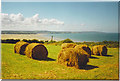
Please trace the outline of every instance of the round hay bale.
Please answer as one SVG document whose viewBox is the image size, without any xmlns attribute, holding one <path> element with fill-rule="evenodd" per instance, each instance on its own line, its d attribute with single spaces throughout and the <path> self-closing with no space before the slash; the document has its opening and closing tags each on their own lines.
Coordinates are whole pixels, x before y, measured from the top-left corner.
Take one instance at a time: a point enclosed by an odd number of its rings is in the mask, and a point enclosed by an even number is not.
<svg viewBox="0 0 120 81">
<path fill-rule="evenodd" d="M 47 48 L 43 45 L 39 43 L 32 43 L 28 45 L 25 50 L 25 53 L 27 57 L 39 60 L 43 59 L 47 59 L 48 53 Z"/>
<path fill-rule="evenodd" d="M 58 63 L 63 64 L 67 66 L 79 68 L 86 65 L 89 60 L 86 54 L 84 54 L 76 53 L 75 49 L 73 48 L 65 48 L 67 49 L 62 49 L 58 55 Z"/>
<path fill-rule="evenodd" d="M 14 52 L 22 55 L 26 55 L 25 54 L 24 52 L 26 47 L 29 43 L 22 41 L 20 41 L 16 43 L 14 47 Z"/>
<path fill-rule="evenodd" d="M 107 47 L 104 45 L 101 46 L 102 51 L 101 49 L 101 53 L 103 56 L 107 55 Z"/>
<path fill-rule="evenodd" d="M 61 46 L 62 49 L 69 48 L 73 48 L 77 45 L 76 44 L 72 43 L 63 43 Z"/>
<path fill-rule="evenodd" d="M 88 64 L 86 63 L 89 62 L 89 59 L 87 54 L 84 54 L 78 53 L 78 63 L 79 67 L 82 67 Z"/>
<path fill-rule="evenodd" d="M 92 55 L 98 55 L 99 56 L 100 55 L 98 46 L 93 46 L 92 49 Z"/>
<path fill-rule="evenodd" d="M 73 48 L 75 48 L 77 53 L 86 54 L 89 56 L 87 57 L 91 57 L 91 49 L 86 45 L 77 45 Z"/>
<path fill-rule="evenodd" d="M 85 44 L 79 44 L 79 47 L 89 47 Z"/>
<path fill-rule="evenodd" d="M 93 56 L 94 55 L 103 56 L 107 55 L 107 47 L 104 45 L 95 45 L 97 46 L 93 46 L 92 51 Z"/>
</svg>

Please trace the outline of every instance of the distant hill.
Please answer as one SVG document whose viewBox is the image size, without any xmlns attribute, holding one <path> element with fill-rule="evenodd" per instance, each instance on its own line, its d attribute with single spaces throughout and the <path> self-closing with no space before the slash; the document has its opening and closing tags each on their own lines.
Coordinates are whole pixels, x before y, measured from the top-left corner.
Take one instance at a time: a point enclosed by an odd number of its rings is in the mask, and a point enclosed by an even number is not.
<svg viewBox="0 0 120 81">
<path fill-rule="evenodd" d="M 46 31 L 1 31 L 1 34 L 31 34 L 44 33 L 49 33 Z"/>
<path fill-rule="evenodd" d="M 91 31 L 85 31 L 81 32 L 69 31 L 1 31 L 1 34 L 38 34 L 39 33 L 48 34 L 50 34 L 48 33 L 53 34 L 66 33 L 105 33 L 105 32 Z"/>
<path fill-rule="evenodd" d="M 58 33 L 74 33 L 72 32 L 64 32 L 52 31 L 1 31 L 2 34 L 33 34 L 44 33 L 48 33 L 46 34 L 51 33 L 51 34 L 55 33 L 57 34 Z"/>
</svg>

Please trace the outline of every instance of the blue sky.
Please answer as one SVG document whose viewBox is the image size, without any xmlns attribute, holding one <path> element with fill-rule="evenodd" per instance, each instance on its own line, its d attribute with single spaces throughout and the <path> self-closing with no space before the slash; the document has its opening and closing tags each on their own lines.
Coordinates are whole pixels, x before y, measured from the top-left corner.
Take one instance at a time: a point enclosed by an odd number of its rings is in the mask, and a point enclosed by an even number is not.
<svg viewBox="0 0 120 81">
<path fill-rule="evenodd" d="M 42 24 L 36 23 L 34 23 L 38 25 L 31 24 L 27 25 L 22 24 L 22 25 L 18 23 L 18 24 L 13 26 L 13 24 L 8 25 L 7 26 L 6 21 L 7 20 L 3 21 L 3 25 L 2 29 L 5 30 L 41 30 L 60 31 L 92 31 L 111 32 L 118 32 L 118 2 L 2 2 L 2 13 L 7 14 L 9 15 L 14 14 L 14 17 L 16 17 L 18 21 L 18 16 L 21 17 L 21 13 L 24 18 L 24 19 L 29 18 L 28 20 L 32 21 L 31 20 L 31 18 L 36 15 L 36 17 L 36 18 L 39 17 L 39 19 L 42 23 Z M 45 25 L 44 23 L 48 22 Z M 45 20 L 46 18 L 47 20 L 46 22 Z M 23 19 L 22 22 L 23 24 Z M 5 22 L 5 27 L 4 25 Z M 39 14 L 37 15 L 35 14 Z M 26 23 L 25 21 L 24 23 Z M 51 21 L 53 22 L 50 22 Z"/>
</svg>

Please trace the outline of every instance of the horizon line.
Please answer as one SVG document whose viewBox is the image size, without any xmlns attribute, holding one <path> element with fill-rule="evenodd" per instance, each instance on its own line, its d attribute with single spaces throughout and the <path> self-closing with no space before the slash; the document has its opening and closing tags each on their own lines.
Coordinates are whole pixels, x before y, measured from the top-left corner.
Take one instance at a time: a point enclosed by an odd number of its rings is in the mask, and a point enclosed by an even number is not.
<svg viewBox="0 0 120 81">
<path fill-rule="evenodd" d="M 1 2 L 119 2 L 119 0 L 1 0 Z"/>
<path fill-rule="evenodd" d="M 69 31 L 59 30 L 61 31 L 55 30 L 1 30 L 1 32 L 4 31 L 42 31 L 55 32 L 96 32 L 109 33 L 120 33 L 118 30 L 118 32 L 114 32 L 102 31 Z"/>
</svg>

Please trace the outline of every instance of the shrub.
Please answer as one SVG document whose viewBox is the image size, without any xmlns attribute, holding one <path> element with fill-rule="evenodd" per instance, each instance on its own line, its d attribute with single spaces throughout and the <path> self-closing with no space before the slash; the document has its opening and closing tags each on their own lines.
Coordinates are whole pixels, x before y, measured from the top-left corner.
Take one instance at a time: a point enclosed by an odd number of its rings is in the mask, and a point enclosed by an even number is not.
<svg viewBox="0 0 120 81">
<path fill-rule="evenodd" d="M 50 41 L 48 42 L 50 43 L 55 43 L 57 42 L 52 40 Z"/>
<path fill-rule="evenodd" d="M 32 42 L 30 43 L 38 43 L 40 42 L 36 39 L 34 39 L 30 41 Z"/>
<path fill-rule="evenodd" d="M 28 40 L 26 39 L 24 39 L 21 41 L 28 42 Z"/>
<path fill-rule="evenodd" d="M 48 40 L 46 40 L 45 43 L 48 43 Z"/>
<path fill-rule="evenodd" d="M 42 41 L 40 41 L 36 39 L 29 40 L 25 39 L 22 40 L 22 41 L 30 43 L 44 43 L 44 41 L 40 40 Z"/>
<path fill-rule="evenodd" d="M 72 43 L 74 42 L 70 39 L 67 39 L 63 40 L 63 43 Z"/>
<path fill-rule="evenodd" d="M 39 40 L 39 43 L 43 43 L 45 42 L 41 40 L 40 42 Z"/>
<path fill-rule="evenodd" d="M 19 39 L 4 39 L 6 40 L 1 40 L 2 43 L 10 43 L 14 44 L 19 41 L 21 40 Z"/>
</svg>

